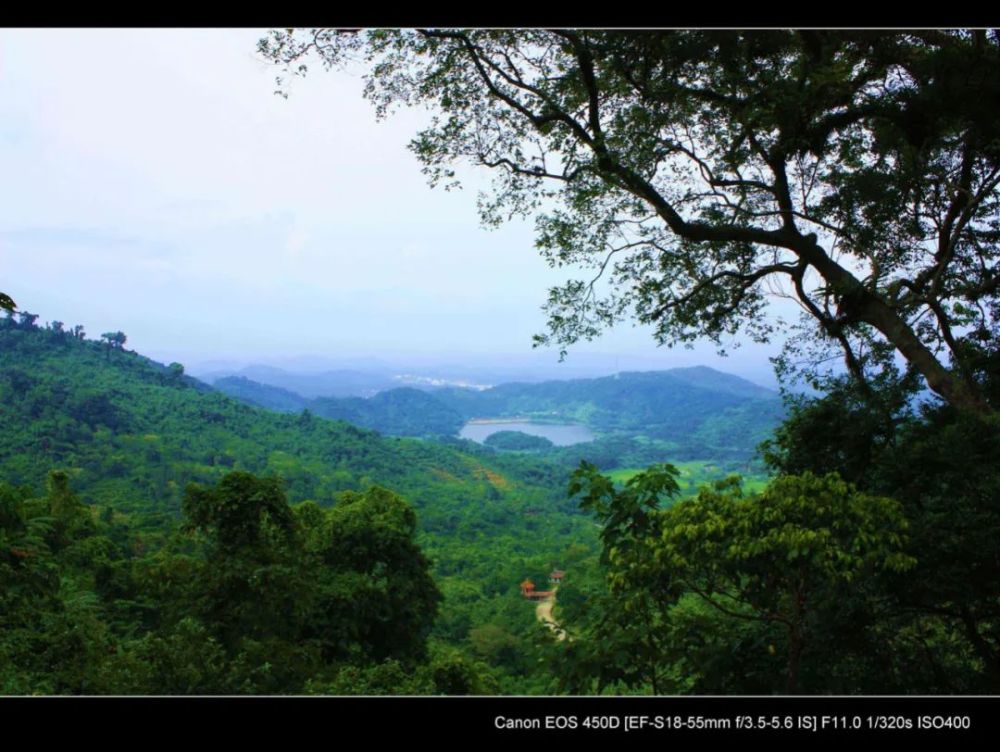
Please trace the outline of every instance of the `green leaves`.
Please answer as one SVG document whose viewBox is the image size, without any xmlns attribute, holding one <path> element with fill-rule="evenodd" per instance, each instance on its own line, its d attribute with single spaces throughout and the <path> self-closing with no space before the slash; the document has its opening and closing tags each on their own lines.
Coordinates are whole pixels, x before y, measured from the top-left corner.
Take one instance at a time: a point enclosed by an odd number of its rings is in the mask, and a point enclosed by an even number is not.
<svg viewBox="0 0 1000 752">
<path fill-rule="evenodd" d="M 881 574 L 907 572 L 917 562 L 906 550 L 906 523 L 900 504 L 890 499 L 862 494 L 833 474 L 818 478 L 811 474 L 777 477 L 761 495 L 745 496 L 736 477 L 702 489 L 698 496 L 661 509 L 661 502 L 677 495 L 676 470 L 669 466 L 652 467 L 620 488 L 585 464 L 575 473 L 570 492 L 584 495 L 580 506 L 595 512 L 603 526 L 603 555 L 609 595 L 600 621 L 591 629 L 590 639 L 606 639 L 623 614 L 638 629 L 632 667 L 617 674 L 630 682 L 651 680 L 671 674 L 677 661 L 691 662 L 684 624 L 691 611 L 678 608 L 685 599 L 697 598 L 712 618 L 703 628 L 719 631 L 712 638 L 724 642 L 740 631 L 742 622 L 758 622 L 774 656 L 775 627 L 783 645 L 783 663 L 770 662 L 771 690 L 798 691 L 813 645 L 852 640 L 852 636 L 832 630 L 827 624 L 836 622 L 827 611 L 856 598 Z M 713 654 L 711 667 L 694 665 L 691 669 L 732 687 L 732 677 L 725 677 L 720 657 Z"/>
<path fill-rule="evenodd" d="M 207 489 L 192 484 L 187 490 L 183 505 L 183 511 L 191 529 L 203 531 L 222 552 L 233 552 L 262 545 L 273 532 L 288 534 L 291 529 L 292 518 L 280 482 L 277 478 L 258 478 L 246 471 L 226 475 L 215 488 Z"/>
<path fill-rule="evenodd" d="M 454 164 L 467 162 L 494 170 L 493 188 L 478 204 L 486 227 L 518 217 L 536 216 L 539 250 L 553 266 L 571 265 L 594 270 L 552 289 L 547 300 L 548 330 L 534 341 L 566 347 L 630 318 L 653 326 L 658 343 L 672 345 L 707 338 L 721 349 L 737 333 L 761 342 L 787 330 L 766 313 L 770 296 L 795 297 L 804 311 L 800 343 L 820 344 L 826 357 L 839 350 L 856 374 L 886 369 L 893 358 L 869 358 L 872 342 L 907 360 L 948 403 L 976 411 L 989 409 L 973 384 L 961 384 L 949 370 L 968 358 L 958 327 L 976 327 L 996 343 L 996 268 L 1000 247 L 995 219 L 1000 193 L 997 83 L 1000 78 L 1000 35 L 952 30 L 939 34 L 776 31 L 654 31 L 419 29 L 339 34 L 331 30 L 273 32 L 259 49 L 288 72 L 313 55 L 329 66 L 342 66 L 350 53 L 361 53 L 369 67 L 365 90 L 380 117 L 398 106 L 428 107 L 432 121 L 411 144 L 431 185 L 454 180 Z"/>
<path fill-rule="evenodd" d="M 702 490 L 697 499 L 677 505 L 663 514 L 663 557 L 688 564 L 684 576 L 693 582 L 706 576 L 727 581 L 762 613 L 774 610 L 776 603 L 752 602 L 766 587 L 781 582 L 790 588 L 826 588 L 886 569 L 910 568 L 915 562 L 902 554 L 907 524 L 899 504 L 893 500 L 861 494 L 833 475 L 820 478 L 807 473 L 800 476 L 787 476 L 776 479 L 760 496 L 745 499 L 730 489 Z M 784 563 L 795 564 L 795 570 L 783 570 Z"/>
<path fill-rule="evenodd" d="M 656 513 L 662 501 L 675 497 L 681 491 L 676 479 L 680 472 L 670 464 L 655 465 L 627 481 L 623 490 L 619 491 L 611 479 L 601 474 L 595 466 L 587 462 L 583 462 L 573 475 L 569 487 L 570 496 L 582 495 L 580 508 L 595 514 L 603 528 L 601 539 L 604 545 L 601 561 L 608 563 L 633 551 L 657 531 Z"/>
</svg>

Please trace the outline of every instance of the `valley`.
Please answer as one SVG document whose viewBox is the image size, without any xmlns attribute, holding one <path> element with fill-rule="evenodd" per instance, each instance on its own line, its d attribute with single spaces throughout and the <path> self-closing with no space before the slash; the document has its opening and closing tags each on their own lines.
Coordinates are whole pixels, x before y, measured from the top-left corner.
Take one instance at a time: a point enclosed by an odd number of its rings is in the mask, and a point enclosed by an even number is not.
<svg viewBox="0 0 1000 752">
<path fill-rule="evenodd" d="M 485 662 L 496 686 L 504 691 L 548 691 L 553 677 L 535 670 L 534 615 L 517 597 L 518 583 L 526 576 L 538 577 L 555 567 L 570 568 L 580 576 L 596 568 L 597 529 L 566 492 L 571 471 L 584 460 L 597 462 L 624 483 L 641 461 L 668 461 L 675 455 L 696 453 L 707 422 L 683 411 L 692 391 L 681 374 L 625 374 L 618 378 L 504 385 L 485 390 L 395 388 L 363 397 L 307 396 L 240 378 L 223 378 L 213 387 L 186 375 L 181 364 L 162 365 L 128 350 L 10 317 L 0 327 L 0 475 L 13 498 L 38 497 L 56 471 L 79 500 L 124 534 L 115 565 L 131 569 L 172 549 L 190 484 L 213 485 L 235 472 L 278 478 L 292 508 L 313 504 L 329 509 L 342 496 L 381 486 L 403 497 L 416 511 L 416 540 L 431 562 L 430 571 L 443 598 L 429 638 Z M 686 463 L 687 491 L 734 469 L 753 470 L 748 436 L 739 438 L 739 464 L 723 456 Z M 690 432 L 658 430 L 673 441 L 627 431 L 641 420 L 635 411 L 659 409 L 667 402 Z M 700 396 L 699 411 L 716 398 L 719 413 L 746 407 L 740 391 L 767 407 L 771 396 L 719 374 L 728 389 Z M 509 449 L 469 440 L 469 426 L 540 441 L 542 449 Z M 517 432 L 526 428 L 540 433 L 576 431 L 574 442 L 549 442 Z M 582 422 L 559 426 L 563 415 Z M 646 391 L 636 392 L 632 380 L 646 383 Z M 680 385 L 680 394 L 671 399 L 668 388 Z"/>
</svg>

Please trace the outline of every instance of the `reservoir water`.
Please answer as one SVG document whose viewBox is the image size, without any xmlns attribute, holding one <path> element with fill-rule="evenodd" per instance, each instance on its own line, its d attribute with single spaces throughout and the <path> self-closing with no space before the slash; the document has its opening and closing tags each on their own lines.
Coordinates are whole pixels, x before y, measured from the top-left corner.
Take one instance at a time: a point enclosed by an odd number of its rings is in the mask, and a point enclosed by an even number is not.
<svg viewBox="0 0 1000 752">
<path fill-rule="evenodd" d="M 586 426 L 578 424 L 539 423 L 521 419 L 497 420 L 473 420 L 466 423 L 459 433 L 459 437 L 482 443 L 489 435 L 502 431 L 518 431 L 530 435 L 544 437 L 557 446 L 565 446 L 594 440 L 595 436 Z"/>
</svg>

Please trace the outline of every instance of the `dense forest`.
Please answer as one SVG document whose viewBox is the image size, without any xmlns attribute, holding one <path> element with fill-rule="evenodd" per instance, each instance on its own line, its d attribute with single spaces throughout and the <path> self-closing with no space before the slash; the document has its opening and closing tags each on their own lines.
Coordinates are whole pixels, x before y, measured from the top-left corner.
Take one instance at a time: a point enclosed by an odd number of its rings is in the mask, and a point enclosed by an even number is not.
<svg viewBox="0 0 1000 752">
<path fill-rule="evenodd" d="M 642 373 L 622 373 L 606 378 L 505 384 L 486 389 L 446 387 L 423 391 L 410 387 L 388 389 L 370 397 L 321 397 L 310 399 L 281 387 L 234 376 L 217 379 L 213 387 L 245 403 L 291 414 L 306 410 L 318 416 L 344 421 L 388 435 L 441 439 L 454 436 L 471 419 L 519 419 L 542 423 L 573 423 L 588 427 L 595 435 L 592 441 L 566 448 L 530 443 L 549 460 L 573 467 L 583 458 L 605 469 L 644 467 L 667 458 L 677 461 L 699 460 L 723 464 L 727 469 L 759 473 L 762 469 L 757 460 L 757 447 L 779 423 L 785 411 L 778 394 L 731 375 L 702 367 Z M 499 449 L 516 448 L 501 437 L 485 443 Z"/>
<path fill-rule="evenodd" d="M 8 693 L 548 693 L 989 692 L 998 688 L 998 562 L 1000 438 L 994 421 L 914 402 L 904 391 L 859 394 L 848 387 L 792 402 L 790 417 L 762 448 L 775 480 L 753 492 L 736 477 L 684 490 L 674 464 L 611 477 L 587 461 L 571 474 L 564 463 L 541 457 L 549 448 L 518 432 L 494 433 L 493 449 L 469 442 L 388 438 L 304 411 L 288 415 L 244 405 L 186 376 L 179 364 L 163 366 L 125 349 L 125 335 L 93 341 L 55 321 L 42 328 L 32 313 L 0 320 L 0 463 L 3 692 Z M 524 577 L 543 583 L 552 568 L 567 570 L 554 613 L 569 639 L 555 641 L 517 591 Z"/>
<path fill-rule="evenodd" d="M 215 492 L 218 505 L 251 505 L 269 499 L 258 534 L 282 550 L 252 555 L 243 576 L 263 583 L 272 577 L 312 579 L 316 570 L 297 569 L 298 547 L 309 546 L 307 525 L 327 525 L 324 515 L 357 500 L 392 500 L 392 513 L 355 508 L 379 536 L 381 524 L 404 527 L 405 552 L 365 563 L 389 568 L 380 575 L 361 568 L 354 579 L 375 578 L 365 587 L 390 588 L 396 569 L 421 573 L 422 611 L 408 628 L 421 644 L 410 663 L 430 648 L 461 662 L 480 663 L 491 691 L 546 691 L 551 677 L 537 671 L 534 611 L 516 598 L 518 583 L 527 575 L 541 579 L 555 566 L 595 554 L 594 526 L 565 495 L 566 469 L 518 455 L 506 455 L 456 438 L 449 445 L 391 438 L 307 413 L 285 415 L 246 406 L 184 375 L 181 365 L 162 366 L 107 340 L 94 341 L 55 322 L 42 328 L 31 313 L 0 319 L 0 475 L 4 482 L 3 574 L 6 592 L 38 599 L 4 606 L 6 661 L 6 692 L 55 692 L 304 691 L 313 674 L 288 675 L 275 684 L 191 684 L 102 684 L 85 672 L 72 680 L 45 673 L 55 658 L 40 657 L 32 670 L 26 656 L 62 648 L 34 635 L 40 619 L 66 619 L 71 603 L 85 604 L 93 655 L 102 659 L 111 647 L 125 656 L 143 640 L 200 641 L 202 632 L 222 642 L 223 619 L 184 606 L 209 595 L 170 591 L 153 577 L 188 580 L 184 567 L 202 567 L 217 575 L 221 567 L 207 564 L 210 550 L 221 557 L 226 549 L 212 546 L 219 522 L 192 520 L 193 499 Z M 405 658 L 383 645 L 373 653 L 360 644 L 376 623 L 398 620 L 386 603 L 387 611 L 369 613 L 374 622 L 352 626 L 341 654 L 324 653 L 327 679 L 342 668 L 376 667 L 389 678 L 398 669 L 381 663 Z M 267 651 L 241 658 L 239 644 L 242 638 L 228 634 L 224 662 L 276 663 Z M 80 519 L 65 530 L 53 513 L 68 498 Z M 287 537 L 272 541 L 274 520 L 281 518 Z M 279 642 L 289 650 L 303 638 L 284 633 Z M 292 601 L 271 602 L 275 621 Z M 405 683 L 398 686 L 435 692 L 434 685 Z M 385 678 L 384 691 L 397 691 L 396 679 Z M 369 608 L 359 604 L 342 606 L 359 615 Z M 345 590 L 337 602 L 350 605 L 354 598 Z"/>
<path fill-rule="evenodd" d="M 431 187 L 461 188 L 469 164 L 492 177 L 474 204 L 484 228 L 530 220 L 538 253 L 561 278 L 540 302 L 546 323 L 533 342 L 566 351 L 624 323 L 641 324 L 661 346 L 773 344 L 781 396 L 705 367 L 486 388 L 404 388 L 385 370 L 374 380 L 354 370 L 295 376 L 257 368 L 211 386 L 129 350 L 122 330 L 88 339 L 82 326 L 40 322 L 5 278 L 0 325 L 0 694 L 998 694 L 1000 689 L 1000 35 L 997 29 L 838 30 L 406 29 L 273 29 L 256 44 L 284 100 L 304 77 L 350 74 L 380 119 L 411 107 L 426 115 L 408 144 Z M 46 228 L 8 227 L 19 262 L 36 252 L 30 238 L 120 242 L 124 232 L 73 232 L 47 188 L 89 169 L 51 161 L 39 205 L 14 208 Z M 482 445 L 454 435 L 470 418 L 569 422 L 588 427 L 594 440 L 561 447 L 502 430 Z M 250 231 L 315 264 L 291 289 L 307 293 L 332 227 L 295 220 Z M 396 294 L 421 279 L 402 263 L 400 285 L 382 284 L 396 254 L 394 240 L 364 248 L 381 280 L 360 279 L 346 318 L 379 287 L 397 312 L 422 306 Z M 310 182 L 289 171 L 250 206 L 256 216 L 280 184 L 303 183 L 286 215 L 338 180 L 341 200 L 364 186 L 331 161 Z M 156 252 L 142 270 L 182 266 L 161 236 L 167 205 L 190 201 L 188 180 L 168 199 L 155 176 Z M 381 192 L 363 199 L 404 236 L 423 209 L 393 217 Z M 234 282 L 274 319 L 276 285 L 245 292 L 253 273 Z M 198 281 L 199 302 L 226 282 L 221 263 Z M 463 307 L 487 299 L 470 272 Z M 491 322 L 474 331 L 470 347 L 491 343 Z"/>
</svg>

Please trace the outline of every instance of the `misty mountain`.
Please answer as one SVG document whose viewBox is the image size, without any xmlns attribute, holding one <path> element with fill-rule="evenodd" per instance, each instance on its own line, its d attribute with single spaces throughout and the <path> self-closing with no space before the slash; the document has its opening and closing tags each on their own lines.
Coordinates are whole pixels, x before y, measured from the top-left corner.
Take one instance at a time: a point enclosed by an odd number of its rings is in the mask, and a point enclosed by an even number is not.
<svg viewBox="0 0 1000 752">
<path fill-rule="evenodd" d="M 602 434 L 637 434 L 682 443 L 696 436 L 718 446 L 747 445 L 761 441 L 781 418 L 782 404 L 779 394 L 742 379 L 704 366 L 653 372 L 622 373 L 603 378 L 545 382 L 536 384 L 513 383 L 478 392 L 453 388 L 437 390 L 434 396 L 467 418 L 521 417 L 579 422 Z"/>
<path fill-rule="evenodd" d="M 484 390 L 450 387 L 423 390 L 409 387 L 386 389 L 367 399 L 326 397 L 309 400 L 286 389 L 232 377 L 215 381 L 216 388 L 244 402 L 282 412 L 294 412 L 307 409 L 320 416 L 345 421 L 389 435 L 426 437 L 457 434 L 466 420 L 481 418 L 524 418 L 552 422 L 582 423 L 601 436 L 643 436 L 668 443 L 686 456 L 749 456 L 784 415 L 779 394 L 736 376 L 702 366 L 650 372 L 629 372 L 601 378 L 503 384 Z"/>
<path fill-rule="evenodd" d="M 400 382 L 388 371 L 341 369 L 316 372 L 292 372 L 265 365 L 251 365 L 236 371 L 209 372 L 200 375 L 204 380 L 214 383 L 221 379 L 236 377 L 250 380 L 262 386 L 269 386 L 292 392 L 308 399 L 320 397 L 359 397 L 371 396 L 380 391 L 400 386 Z"/>
</svg>

